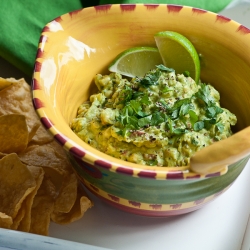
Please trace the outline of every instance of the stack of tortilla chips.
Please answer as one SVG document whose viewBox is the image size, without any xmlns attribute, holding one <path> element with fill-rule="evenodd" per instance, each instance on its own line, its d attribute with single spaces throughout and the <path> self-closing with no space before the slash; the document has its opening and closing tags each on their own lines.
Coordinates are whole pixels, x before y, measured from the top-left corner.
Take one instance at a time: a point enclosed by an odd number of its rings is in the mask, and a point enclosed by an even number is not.
<svg viewBox="0 0 250 250">
<path fill-rule="evenodd" d="M 50 222 L 51 220 L 60 224 L 66 224 L 81 218 L 87 209 L 91 207 L 92 203 L 81 188 L 78 185 L 77 179 L 68 160 L 64 150 L 43 127 L 33 107 L 30 86 L 22 79 L 18 80 L 11 78 L 6 79 L 0 78 L 0 227 L 10 229 L 44 235 L 48 235 Z"/>
</svg>

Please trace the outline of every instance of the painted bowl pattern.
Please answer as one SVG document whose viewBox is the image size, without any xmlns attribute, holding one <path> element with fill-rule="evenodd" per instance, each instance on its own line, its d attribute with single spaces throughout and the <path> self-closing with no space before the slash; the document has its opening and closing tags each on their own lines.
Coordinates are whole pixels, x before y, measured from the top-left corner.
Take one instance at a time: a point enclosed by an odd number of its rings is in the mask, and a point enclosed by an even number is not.
<svg viewBox="0 0 250 250">
<path fill-rule="evenodd" d="M 250 95 L 250 85 L 248 81 L 250 77 L 250 30 L 244 26 L 226 17 L 200 9 L 185 6 L 161 4 L 118 4 L 116 5 L 105 5 L 87 8 L 68 13 L 56 18 L 46 25 L 41 34 L 34 69 L 32 88 L 34 106 L 43 124 L 67 152 L 80 182 L 93 193 L 114 206 L 126 211 L 142 215 L 157 216 L 168 216 L 181 214 L 193 211 L 201 207 L 221 194 L 235 181 L 246 165 L 248 158 L 242 160 L 229 166 L 228 171 L 220 172 L 207 175 L 201 175 L 189 172 L 186 167 L 156 167 L 144 166 L 122 161 L 102 153 L 85 143 L 72 132 L 69 126 L 70 121 L 75 117 L 78 106 L 89 98 L 96 90 L 93 83 L 93 78 L 96 73 L 107 73 L 107 66 L 115 57 L 119 53 L 128 48 L 138 46 L 155 46 L 153 35 L 159 31 L 170 30 L 176 31 L 188 37 L 192 42 L 201 56 L 201 78 L 203 82 L 210 83 L 216 87 L 221 94 L 221 104 L 237 115 L 238 121 L 234 131 L 238 131 L 250 125 L 248 110 Z"/>
</svg>

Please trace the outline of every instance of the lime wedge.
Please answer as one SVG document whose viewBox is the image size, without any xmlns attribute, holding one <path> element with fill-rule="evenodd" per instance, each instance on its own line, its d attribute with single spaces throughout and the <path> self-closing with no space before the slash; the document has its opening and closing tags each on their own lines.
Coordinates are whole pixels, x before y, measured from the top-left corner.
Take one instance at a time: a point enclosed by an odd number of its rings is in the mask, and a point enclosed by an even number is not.
<svg viewBox="0 0 250 250">
<path fill-rule="evenodd" d="M 162 58 L 164 66 L 175 69 L 176 73 L 181 74 L 188 71 L 191 77 L 198 83 L 200 76 L 200 62 L 198 54 L 195 48 L 191 42 L 184 36 L 176 32 L 170 31 L 163 31 L 158 33 L 154 36 L 157 46 Z"/>
<path fill-rule="evenodd" d="M 109 71 L 119 73 L 125 76 L 132 77 L 139 76 L 137 77 L 142 77 L 150 70 L 155 68 L 155 66 L 163 63 L 161 57 L 157 48 L 151 47 L 135 47 L 126 50 L 119 54 L 112 62 L 109 66 Z"/>
</svg>

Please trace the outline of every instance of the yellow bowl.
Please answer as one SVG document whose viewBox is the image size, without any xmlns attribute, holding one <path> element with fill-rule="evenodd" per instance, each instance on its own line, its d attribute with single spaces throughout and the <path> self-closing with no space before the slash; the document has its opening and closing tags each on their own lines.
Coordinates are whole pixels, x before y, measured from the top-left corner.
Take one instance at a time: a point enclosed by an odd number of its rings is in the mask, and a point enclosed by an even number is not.
<svg viewBox="0 0 250 250">
<path fill-rule="evenodd" d="M 109 203 L 121 209 L 138 214 L 154 216 L 163 216 L 183 214 L 195 210 L 214 198 L 228 188 L 241 172 L 247 162 L 246 158 L 234 164 L 230 165 L 227 173 L 221 172 L 210 175 L 199 175 L 187 172 L 186 168 L 144 166 L 119 160 L 98 151 L 82 141 L 70 129 L 69 124 L 76 115 L 77 107 L 89 98 L 96 90 L 93 83 L 93 78 L 96 73 L 107 73 L 107 66 L 119 53 L 128 48 L 138 46 L 155 46 L 154 34 L 160 31 L 169 30 L 178 32 L 189 38 L 201 55 L 201 78 L 203 82 L 210 83 L 221 93 L 221 104 L 237 115 L 238 122 L 235 128 L 238 131 L 250 125 L 250 121 L 248 108 L 250 97 L 250 30 L 242 25 L 230 19 L 214 13 L 199 9 L 185 6 L 158 4 L 118 4 L 116 5 L 106 5 L 87 8 L 65 14 L 53 20 L 44 27 L 40 39 L 34 70 L 32 87 L 34 105 L 45 127 L 53 134 L 55 138 L 67 151 L 80 181 L 91 191 Z"/>
</svg>

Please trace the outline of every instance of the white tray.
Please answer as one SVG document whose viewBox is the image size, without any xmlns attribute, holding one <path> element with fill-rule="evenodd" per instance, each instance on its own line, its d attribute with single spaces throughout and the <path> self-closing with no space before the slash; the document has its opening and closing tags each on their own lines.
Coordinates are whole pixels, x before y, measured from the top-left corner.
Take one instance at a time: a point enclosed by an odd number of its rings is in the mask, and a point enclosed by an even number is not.
<svg viewBox="0 0 250 250">
<path fill-rule="evenodd" d="M 120 211 L 102 202 L 90 194 L 95 204 L 84 216 L 81 220 L 66 226 L 62 226 L 52 223 L 50 229 L 50 237 L 41 236 L 9 230 L 0 229 L 0 249 L 37 250 L 49 249 L 52 250 L 58 249 L 63 250 L 69 249 L 76 250 L 81 249 L 96 250 L 103 248 L 122 250 L 150 250 L 154 249 L 187 250 L 249 250 L 249 244 L 246 240 L 249 236 L 245 236 L 245 243 L 243 244 L 244 235 L 246 230 L 250 209 L 250 201 L 249 197 L 250 183 L 250 163 L 248 163 L 242 173 L 231 187 L 214 201 L 199 210 L 182 216 L 166 218 L 152 218 L 137 216 Z M 250 28 L 250 1 L 243 1 L 235 0 L 233 6 L 219 13 L 235 20 Z M 0 59 L 0 77 L 23 77 L 23 74 L 16 69 L 11 65 L 2 59 Z"/>
</svg>

